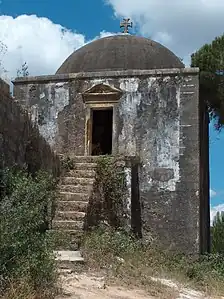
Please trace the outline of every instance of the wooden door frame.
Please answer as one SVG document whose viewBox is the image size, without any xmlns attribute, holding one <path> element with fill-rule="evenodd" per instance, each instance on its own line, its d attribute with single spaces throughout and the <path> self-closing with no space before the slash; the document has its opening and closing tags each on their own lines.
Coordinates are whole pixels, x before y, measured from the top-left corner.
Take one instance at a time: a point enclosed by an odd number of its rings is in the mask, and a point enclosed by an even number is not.
<svg viewBox="0 0 224 299">
<path fill-rule="evenodd" d="M 114 125 L 114 103 L 103 103 L 105 104 L 99 103 L 90 103 L 92 104 L 88 104 L 86 108 L 86 115 L 85 134 L 85 155 L 87 156 L 91 156 L 92 152 L 92 139 L 93 119 L 93 111 L 96 110 L 107 110 L 112 109 L 113 113 L 112 124 L 112 154 L 113 152 L 113 145 Z"/>
<path fill-rule="evenodd" d="M 121 89 L 102 83 L 95 85 L 83 92 L 82 95 L 85 106 L 86 111 L 85 128 L 85 155 L 87 156 L 92 154 L 92 110 L 109 109 L 113 108 L 113 114 L 112 135 L 112 155 L 114 150 L 114 133 L 116 128 L 115 125 L 116 118 L 115 117 L 115 107 L 117 106 L 118 102 L 121 97 L 123 93 Z"/>
</svg>

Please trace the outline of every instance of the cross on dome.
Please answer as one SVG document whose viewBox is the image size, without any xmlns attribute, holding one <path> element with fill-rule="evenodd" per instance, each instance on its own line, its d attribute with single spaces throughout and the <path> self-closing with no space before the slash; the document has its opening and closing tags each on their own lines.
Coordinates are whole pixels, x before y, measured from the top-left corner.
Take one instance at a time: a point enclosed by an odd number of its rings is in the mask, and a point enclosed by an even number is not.
<svg viewBox="0 0 224 299">
<path fill-rule="evenodd" d="M 128 30 L 129 26 L 131 29 L 133 24 L 134 23 L 130 22 L 130 18 L 124 18 L 122 22 L 120 24 L 120 28 L 124 28 L 123 31 L 123 33 L 129 33 L 129 28 Z"/>
</svg>

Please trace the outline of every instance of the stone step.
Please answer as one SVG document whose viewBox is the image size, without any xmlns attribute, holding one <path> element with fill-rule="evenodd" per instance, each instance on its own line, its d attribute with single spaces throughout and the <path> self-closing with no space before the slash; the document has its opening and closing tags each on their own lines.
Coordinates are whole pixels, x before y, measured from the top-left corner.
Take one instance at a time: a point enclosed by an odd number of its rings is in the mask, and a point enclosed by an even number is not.
<svg viewBox="0 0 224 299">
<path fill-rule="evenodd" d="M 84 258 L 81 256 L 81 252 L 79 251 L 71 251 L 65 250 L 67 251 L 54 251 L 55 257 L 56 255 L 55 259 L 61 261 L 66 261 L 77 262 L 75 261 L 80 262 L 84 262 Z"/>
<path fill-rule="evenodd" d="M 84 212 L 72 211 L 57 211 L 55 216 L 55 220 L 67 220 L 82 221 L 84 220 L 85 214 Z"/>
<path fill-rule="evenodd" d="M 83 230 L 84 223 L 83 221 L 79 221 L 69 220 L 71 221 L 65 220 L 53 220 L 52 227 L 53 229 L 70 230 Z"/>
<path fill-rule="evenodd" d="M 95 180 L 94 178 L 79 178 L 66 176 L 61 178 L 61 184 L 68 185 L 93 185 L 93 184 Z"/>
<path fill-rule="evenodd" d="M 82 264 L 84 263 L 84 259 L 81 255 L 80 251 L 72 251 L 66 250 L 62 250 L 60 251 L 56 251 L 54 252 L 56 257 L 55 258 L 58 263 L 59 267 L 65 269 L 71 269 L 78 264 Z"/>
<path fill-rule="evenodd" d="M 93 185 L 73 185 L 68 184 L 66 185 L 59 185 L 59 191 L 62 192 L 80 193 L 88 193 L 86 194 L 90 195 L 93 187 L 91 186 Z"/>
<path fill-rule="evenodd" d="M 60 211 L 64 212 L 67 211 L 71 211 L 83 212 L 85 213 L 87 209 L 88 201 L 59 201 L 57 204 L 57 210 Z"/>
<path fill-rule="evenodd" d="M 72 156 L 70 157 L 74 163 L 81 163 L 79 162 L 84 163 L 82 162 L 87 163 L 97 163 L 97 161 L 103 157 L 105 156 Z"/>
<path fill-rule="evenodd" d="M 83 231 L 79 230 L 64 230 L 52 229 L 48 231 L 48 233 L 53 239 L 55 250 L 78 250 L 80 247 L 81 240 L 83 236 Z"/>
<path fill-rule="evenodd" d="M 59 195 L 60 199 L 60 203 L 62 201 L 77 201 L 79 202 L 84 201 L 88 201 L 89 197 L 88 193 L 81 193 L 65 192 L 60 192 Z"/>
<path fill-rule="evenodd" d="M 73 168 L 73 172 L 75 170 L 93 170 L 95 169 L 97 165 L 96 163 L 92 163 L 78 162 L 79 163 L 75 163 Z"/>
<path fill-rule="evenodd" d="M 66 175 L 70 177 L 81 178 L 92 178 L 92 180 L 95 176 L 95 172 L 96 173 L 94 169 L 89 169 L 89 170 L 87 169 L 83 170 L 80 169 L 76 170 L 71 170 L 66 173 Z"/>
</svg>

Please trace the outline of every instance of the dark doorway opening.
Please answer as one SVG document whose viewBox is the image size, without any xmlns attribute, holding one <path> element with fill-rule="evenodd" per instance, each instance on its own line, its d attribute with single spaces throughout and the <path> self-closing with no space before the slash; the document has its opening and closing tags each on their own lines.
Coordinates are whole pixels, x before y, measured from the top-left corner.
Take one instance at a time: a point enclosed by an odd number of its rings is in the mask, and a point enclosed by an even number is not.
<svg viewBox="0 0 224 299">
<path fill-rule="evenodd" d="M 92 155 L 111 155 L 112 153 L 112 141 L 113 119 L 113 109 L 111 108 L 109 109 L 93 110 L 92 113 Z"/>
</svg>

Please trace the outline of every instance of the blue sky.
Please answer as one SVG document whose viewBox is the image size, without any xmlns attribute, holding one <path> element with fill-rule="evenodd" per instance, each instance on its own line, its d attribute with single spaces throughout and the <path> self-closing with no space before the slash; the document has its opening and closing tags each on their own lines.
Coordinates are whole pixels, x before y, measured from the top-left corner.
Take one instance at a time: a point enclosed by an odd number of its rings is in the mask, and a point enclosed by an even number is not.
<svg viewBox="0 0 224 299">
<path fill-rule="evenodd" d="M 52 0 L 3 0 L 1 7 L 1 14 L 9 15 L 15 17 L 24 14 L 30 15 L 31 14 L 35 14 L 40 17 L 48 17 L 53 23 L 60 24 L 65 27 L 84 34 L 89 39 L 93 38 L 106 28 L 112 32 L 115 32 L 119 29 L 117 21 L 113 16 L 113 10 L 111 6 L 107 5 L 101 0 L 91 0 L 87 1 L 79 0 L 66 0 L 62 1 Z"/>
<path fill-rule="evenodd" d="M 132 33 L 148 37 L 160 42 L 172 50 L 189 65 L 190 59 L 190 54 L 207 42 L 222 34 L 224 26 L 224 1 L 216 0 L 184 0 L 180 1 L 174 0 L 106 0 L 66 0 L 62 1 L 56 0 L 2 0 L 0 6 L 0 39 L 8 48 L 4 51 L 0 49 L 0 61 L 3 61 L 0 71 L 7 81 L 16 76 L 16 71 L 24 61 L 28 62 L 30 75 L 53 74 L 68 55 L 73 51 L 93 39 L 119 32 L 119 22 L 122 17 L 130 17 L 135 24 Z M 223 176 L 224 161 L 222 153 L 224 145 L 224 132 L 216 133 L 211 125 L 210 132 L 210 162 L 212 195 L 210 204 L 217 209 L 224 209 L 224 193 Z"/>
</svg>

